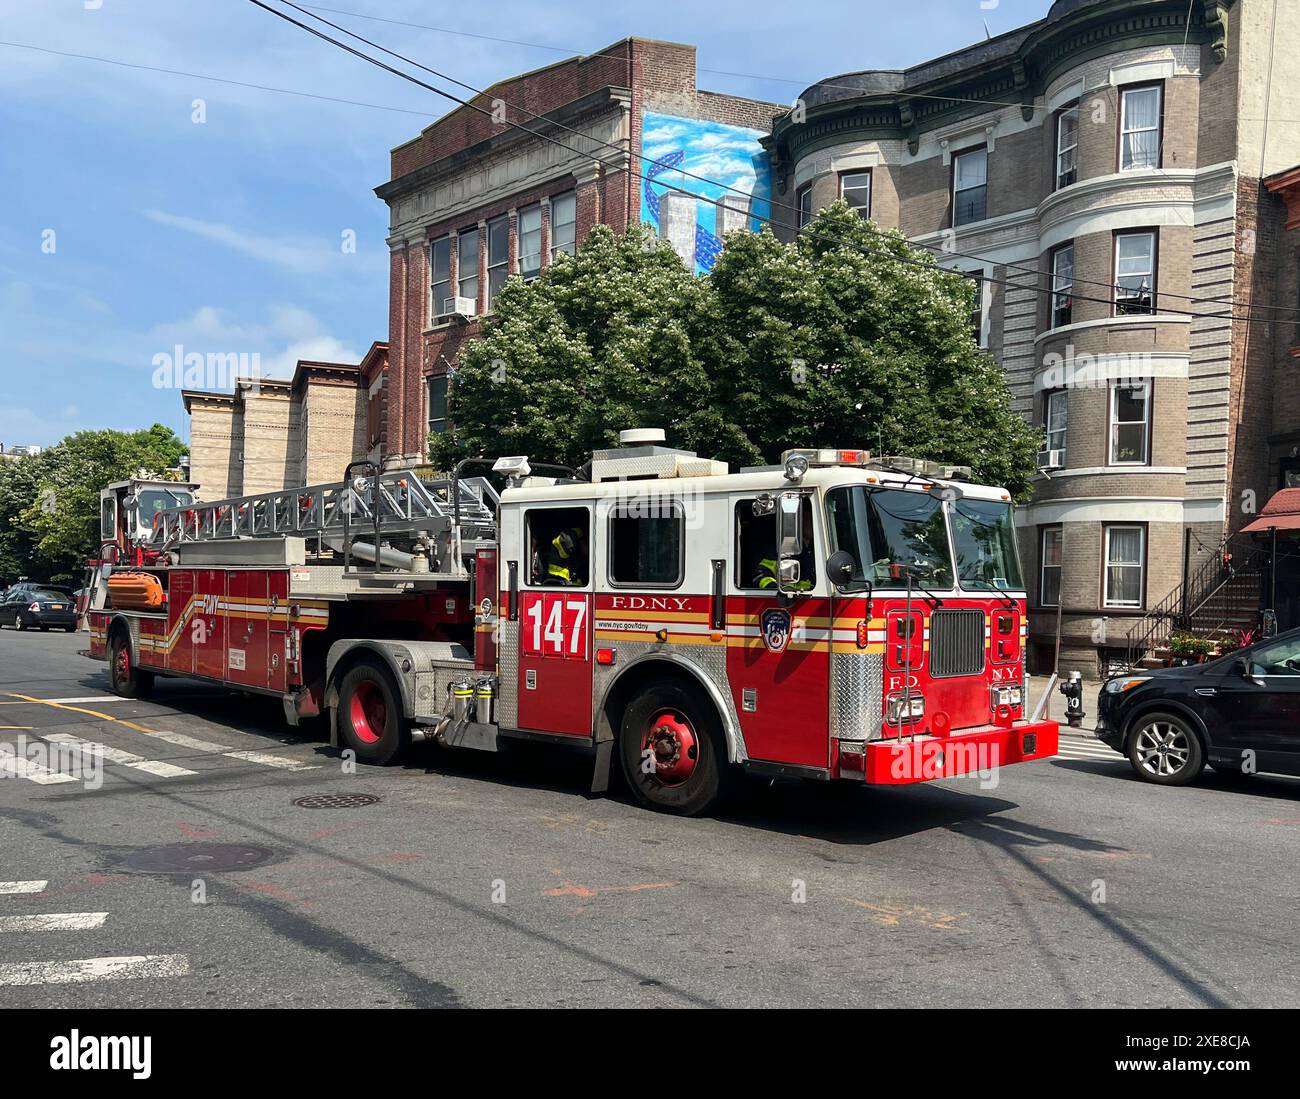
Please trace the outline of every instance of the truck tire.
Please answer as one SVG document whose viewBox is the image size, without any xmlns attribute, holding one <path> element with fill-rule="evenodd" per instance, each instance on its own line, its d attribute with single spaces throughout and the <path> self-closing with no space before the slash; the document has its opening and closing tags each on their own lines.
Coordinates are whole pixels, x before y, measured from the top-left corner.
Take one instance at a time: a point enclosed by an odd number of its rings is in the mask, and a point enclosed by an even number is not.
<svg viewBox="0 0 1300 1099">
<path fill-rule="evenodd" d="M 110 643 L 109 659 L 110 689 L 117 695 L 128 698 L 137 698 L 148 694 L 153 687 L 154 677 L 152 673 L 139 669 L 133 661 L 129 642 L 119 631 Z"/>
<path fill-rule="evenodd" d="M 344 747 L 352 750 L 361 762 L 378 765 L 386 765 L 398 761 L 409 743 L 409 733 L 405 722 L 400 694 L 387 669 L 377 659 L 363 658 L 353 665 L 339 681 L 337 723 Z"/>
<path fill-rule="evenodd" d="M 728 761 L 724 735 L 716 710 L 700 692 L 668 679 L 648 682 L 631 700 L 622 717 L 619 740 L 619 752 L 626 781 L 641 804 L 657 810 L 687 816 L 702 814 L 726 799 L 738 783 L 737 771 Z"/>
<path fill-rule="evenodd" d="M 1205 753 L 1199 736 L 1186 719 L 1171 712 L 1153 712 L 1141 716 L 1134 724 L 1128 739 L 1127 754 L 1132 768 L 1142 780 L 1164 785 L 1185 785 L 1195 781 L 1205 767 Z"/>
</svg>

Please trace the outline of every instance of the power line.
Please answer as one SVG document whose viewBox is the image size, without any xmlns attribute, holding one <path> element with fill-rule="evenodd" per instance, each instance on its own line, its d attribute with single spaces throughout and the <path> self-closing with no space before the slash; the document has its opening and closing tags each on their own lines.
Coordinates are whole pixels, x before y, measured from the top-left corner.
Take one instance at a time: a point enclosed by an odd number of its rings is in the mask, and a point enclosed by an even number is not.
<svg viewBox="0 0 1300 1099">
<path fill-rule="evenodd" d="M 135 63 L 99 56 L 56 50 L 31 44 L 0 40 L 0 46 L 18 48 L 68 58 L 86 60 L 126 68 L 220 83 L 249 89 L 290 95 L 341 104 L 415 115 L 425 118 L 433 117 L 429 112 L 327 96 L 308 92 L 263 85 L 214 76 Z"/>
<path fill-rule="evenodd" d="M 389 72 L 496 121 L 493 112 L 470 101 L 432 85 L 366 54 L 258 0 L 249 1 L 313 35 Z M 280 0 L 284 4 L 373 48 L 479 95 L 488 93 L 415 61 L 319 16 L 314 15 L 291 0 Z M 621 163 L 611 163 L 509 119 L 500 124 L 512 127 L 578 155 L 591 157 L 603 167 L 626 171 L 642 181 L 649 178 Z M 503 100 L 498 100 L 518 112 L 615 151 L 620 157 L 629 156 L 655 166 L 657 161 L 612 143 L 593 138 L 561 123 L 551 121 Z M 994 278 L 981 272 L 961 275 L 1013 289 L 1056 296 L 1060 293 L 1050 286 L 1040 287 Z M 1196 318 L 1240 320 L 1249 323 L 1273 323 L 1270 318 L 1249 315 L 1205 313 L 1167 308 L 1164 312 Z M 993 262 L 986 257 L 947 249 L 940 245 L 917 244 L 922 248 L 952 258 L 964 258 L 985 263 Z M 674 173 L 750 198 L 749 194 L 711 179 L 677 168 Z M 1165 297 L 1233 308 L 1235 303 L 1215 298 L 1200 298 L 1165 292 Z M 854 243 L 810 232 L 804 227 L 796 232 L 843 247 L 858 247 Z M 724 204 L 656 179 L 664 187 L 716 206 Z M 1113 297 L 1100 298 L 1072 292 L 1071 299 L 1113 305 Z M 1015 264 L 1005 263 L 998 265 L 1032 275 L 1036 279 L 1044 273 L 1037 269 Z M 887 241 L 894 239 L 868 223 L 864 226 L 868 232 Z M 1113 283 L 1079 279 L 1076 283 L 1100 285 L 1113 290 Z M 751 214 L 758 221 L 776 227 L 774 219 Z M 1280 322 L 1300 325 L 1300 321 L 1293 318 L 1277 318 Z M 782 208 L 794 211 L 788 204 L 772 203 Z M 911 262 L 900 256 L 890 256 L 901 262 Z"/>
</svg>

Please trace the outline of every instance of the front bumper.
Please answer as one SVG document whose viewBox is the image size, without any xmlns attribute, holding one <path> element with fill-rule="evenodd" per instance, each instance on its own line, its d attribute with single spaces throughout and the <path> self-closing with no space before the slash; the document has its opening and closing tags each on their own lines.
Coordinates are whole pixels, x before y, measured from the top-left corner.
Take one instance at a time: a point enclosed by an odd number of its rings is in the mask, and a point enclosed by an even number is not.
<svg viewBox="0 0 1300 1099">
<path fill-rule="evenodd" d="M 1101 741 L 1117 751 L 1123 751 L 1123 735 L 1115 714 L 1116 706 L 1114 704 L 1116 697 L 1103 689 L 1099 694 L 1097 702 L 1097 714 L 1094 728 L 1095 736 Z"/>
<path fill-rule="evenodd" d="M 1001 766 L 1054 756 L 1058 748 L 1058 725 L 1055 721 L 1022 722 L 1007 726 L 985 726 L 959 731 L 945 737 L 927 735 L 879 740 L 868 743 L 862 756 L 863 778 L 867 784 L 902 785 L 974 773 L 986 773 Z M 847 757 L 841 753 L 841 769 L 845 768 Z"/>
</svg>

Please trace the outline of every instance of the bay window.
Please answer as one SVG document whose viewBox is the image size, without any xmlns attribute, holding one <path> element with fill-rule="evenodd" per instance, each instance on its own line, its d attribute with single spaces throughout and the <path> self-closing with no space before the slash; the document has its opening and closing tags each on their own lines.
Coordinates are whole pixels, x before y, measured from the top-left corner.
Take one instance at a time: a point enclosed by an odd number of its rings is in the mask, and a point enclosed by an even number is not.
<svg viewBox="0 0 1300 1099">
<path fill-rule="evenodd" d="M 1120 95 L 1120 171 L 1159 168 L 1161 160 L 1161 127 L 1162 87 L 1157 84 L 1122 89 Z"/>
<path fill-rule="evenodd" d="M 1123 607 L 1140 608 L 1143 603 L 1145 560 L 1145 527 L 1136 525 L 1107 525 L 1103 528 L 1104 546 L 1104 606 L 1109 607 Z"/>
<path fill-rule="evenodd" d="M 1109 464 L 1148 464 L 1151 418 L 1151 381 L 1132 382 L 1112 385 L 1110 397 L 1110 429 Z"/>
</svg>

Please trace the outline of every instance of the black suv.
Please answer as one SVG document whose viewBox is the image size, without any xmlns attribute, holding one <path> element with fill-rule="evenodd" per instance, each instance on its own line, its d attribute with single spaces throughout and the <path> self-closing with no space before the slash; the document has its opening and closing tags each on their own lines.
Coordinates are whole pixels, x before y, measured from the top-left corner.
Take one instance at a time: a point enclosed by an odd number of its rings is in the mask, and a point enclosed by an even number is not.
<svg viewBox="0 0 1300 1099">
<path fill-rule="evenodd" d="M 1203 664 L 1149 670 L 1108 680 L 1099 693 L 1096 732 L 1101 740 L 1127 756 L 1136 773 L 1147 781 L 1170 785 L 1188 784 L 1198 777 L 1206 763 L 1218 770 L 1255 771 L 1300 775 L 1300 627 Z"/>
</svg>

